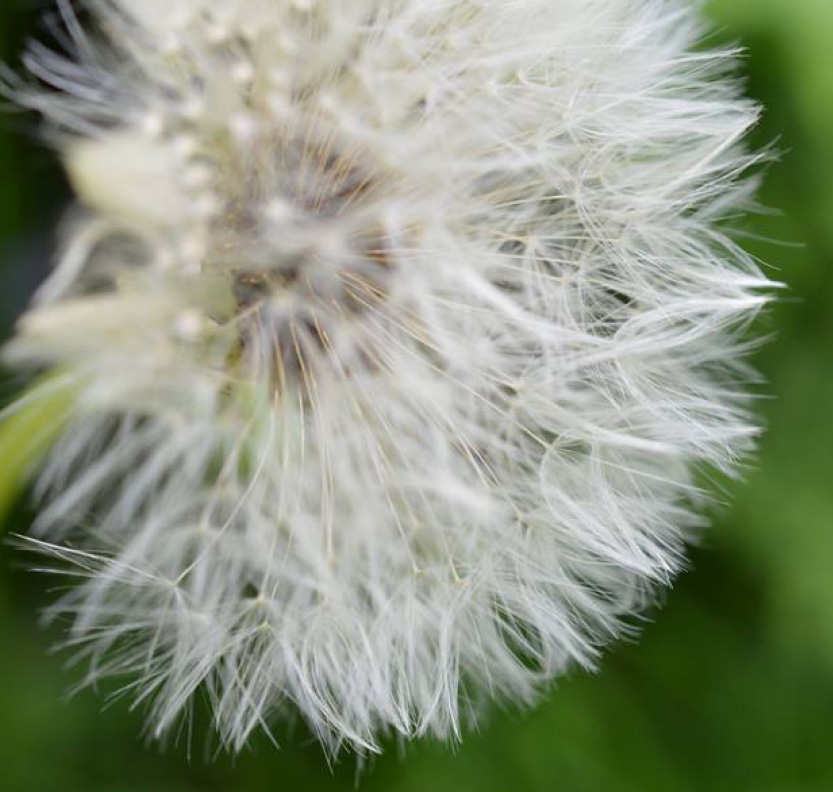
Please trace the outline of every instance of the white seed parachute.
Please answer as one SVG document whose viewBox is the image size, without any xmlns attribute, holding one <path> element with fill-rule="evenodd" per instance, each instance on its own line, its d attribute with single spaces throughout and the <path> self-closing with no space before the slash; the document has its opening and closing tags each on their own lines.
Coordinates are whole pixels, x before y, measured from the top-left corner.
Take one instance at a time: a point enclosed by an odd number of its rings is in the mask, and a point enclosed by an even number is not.
<svg viewBox="0 0 833 792">
<path fill-rule="evenodd" d="M 72 411 L 36 480 L 41 509 L 33 530 L 39 547 L 78 575 L 54 612 L 72 617 L 69 643 L 90 660 L 87 681 L 119 676 L 150 706 L 153 729 L 160 736 L 183 715 L 198 688 L 208 692 L 221 740 L 234 751 L 279 711 L 298 710 L 327 747 L 376 751 L 384 734 L 457 736 L 490 699 L 529 703 L 554 677 L 576 664 L 588 667 L 681 567 L 685 542 L 701 524 L 694 474 L 701 465 L 731 474 L 757 432 L 748 410 L 745 330 L 766 299 L 767 280 L 726 232 L 727 220 L 752 204 L 754 160 L 741 141 L 758 114 L 733 80 L 733 52 L 703 50 L 696 8 L 671 0 L 89 0 L 81 16 L 64 0 L 65 52 L 35 46 L 26 62 L 36 80 L 14 86 L 20 102 L 43 113 L 79 198 L 55 269 L 5 350 L 5 361 L 28 371 L 48 370 L 73 389 Z"/>
</svg>

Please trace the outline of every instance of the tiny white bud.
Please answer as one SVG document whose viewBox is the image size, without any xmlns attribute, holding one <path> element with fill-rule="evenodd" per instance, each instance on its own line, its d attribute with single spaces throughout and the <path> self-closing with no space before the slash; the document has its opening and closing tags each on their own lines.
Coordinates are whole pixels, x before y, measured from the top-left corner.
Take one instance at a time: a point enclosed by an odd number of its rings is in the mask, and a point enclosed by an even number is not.
<svg viewBox="0 0 833 792">
<path fill-rule="evenodd" d="M 240 60 L 232 67 L 232 78 L 238 85 L 247 86 L 254 80 L 255 74 L 254 66 L 251 62 L 244 60 Z"/>
<path fill-rule="evenodd" d="M 185 341 L 193 342 L 200 339 L 204 331 L 206 323 L 206 318 L 198 310 L 193 309 L 184 311 L 177 316 L 174 325 L 174 331 L 176 336 Z"/>
<path fill-rule="evenodd" d="M 232 133 L 239 143 L 250 143 L 257 135 L 259 127 L 259 120 L 254 116 L 247 113 L 235 113 L 229 120 L 229 127 Z"/>
</svg>

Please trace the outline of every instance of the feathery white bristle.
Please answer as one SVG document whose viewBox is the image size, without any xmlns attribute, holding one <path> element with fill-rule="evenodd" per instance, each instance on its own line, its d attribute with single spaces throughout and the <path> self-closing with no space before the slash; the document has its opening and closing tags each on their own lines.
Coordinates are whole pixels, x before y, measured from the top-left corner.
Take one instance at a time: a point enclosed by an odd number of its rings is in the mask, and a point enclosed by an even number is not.
<svg viewBox="0 0 833 792">
<path fill-rule="evenodd" d="M 4 355 L 19 366 L 52 366 L 76 381 L 76 412 L 39 476 L 38 546 L 84 578 L 54 608 L 75 618 L 70 642 L 91 660 L 88 681 L 123 675 L 151 706 L 155 734 L 171 728 L 201 685 L 211 697 L 218 733 L 236 751 L 285 701 L 297 707 L 325 744 L 377 751 L 383 734 L 456 736 L 487 698 L 530 702 L 551 679 L 574 664 L 588 666 L 681 566 L 685 539 L 701 524 L 693 472 L 703 464 L 731 473 L 756 435 L 743 386 L 750 377 L 742 335 L 764 301 L 768 282 L 723 229 L 725 219 L 750 205 L 752 157 L 740 142 L 758 115 L 732 78 L 732 53 L 701 50 L 701 29 L 691 5 L 674 0 L 89 0 L 100 33 L 84 33 L 63 3 L 77 51 L 71 58 L 41 50 L 28 62 L 41 87 L 20 90 L 21 101 L 46 114 L 87 215 L 69 229 L 62 259 Z"/>
</svg>

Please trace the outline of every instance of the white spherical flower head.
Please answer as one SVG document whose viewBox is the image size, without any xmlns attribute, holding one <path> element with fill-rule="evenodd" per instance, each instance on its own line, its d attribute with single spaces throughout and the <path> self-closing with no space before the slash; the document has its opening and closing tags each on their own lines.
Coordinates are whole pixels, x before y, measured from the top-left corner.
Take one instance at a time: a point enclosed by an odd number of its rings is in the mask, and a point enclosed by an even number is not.
<svg viewBox="0 0 833 792">
<path fill-rule="evenodd" d="M 556 676 L 576 664 L 587 667 L 680 567 L 685 540 L 700 525 L 694 472 L 703 463 L 729 473 L 752 442 L 741 334 L 766 298 L 764 276 L 722 230 L 724 220 L 752 202 L 741 140 L 757 115 L 731 78 L 732 53 L 703 51 L 694 10 L 678 0 L 88 0 L 85 27 L 63 2 L 72 53 L 37 50 L 28 61 L 41 86 L 20 89 L 21 100 L 47 116 L 82 206 L 69 222 L 60 262 L 4 353 L 15 365 L 52 369 L 72 385 L 73 409 L 38 478 L 43 507 L 34 528 L 41 549 L 77 566 L 82 579 L 55 607 L 73 618 L 71 642 L 90 658 L 89 681 L 122 674 L 151 708 L 157 735 L 172 726 L 200 687 L 208 693 L 223 742 L 236 750 L 278 710 L 299 710 L 325 744 L 375 751 L 383 734 L 456 736 L 490 698 L 529 702 Z"/>
</svg>

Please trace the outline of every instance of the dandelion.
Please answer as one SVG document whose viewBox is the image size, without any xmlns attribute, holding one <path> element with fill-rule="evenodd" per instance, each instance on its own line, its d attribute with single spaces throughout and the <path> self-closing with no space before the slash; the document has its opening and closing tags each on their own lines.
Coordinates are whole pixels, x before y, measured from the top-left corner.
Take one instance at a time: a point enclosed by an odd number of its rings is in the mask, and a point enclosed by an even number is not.
<svg viewBox="0 0 833 792">
<path fill-rule="evenodd" d="M 153 734 L 163 735 L 205 690 L 223 743 L 235 751 L 280 711 L 298 710 L 328 749 L 378 750 L 384 735 L 457 737 L 490 700 L 532 702 L 554 677 L 577 665 L 588 668 L 681 567 L 686 542 L 701 528 L 698 468 L 732 473 L 757 434 L 749 409 L 746 328 L 766 299 L 767 280 L 726 232 L 727 221 L 752 204 L 751 156 L 741 141 L 758 114 L 733 80 L 734 52 L 704 50 L 696 8 L 675 0 L 87 0 L 82 18 L 63 0 L 63 50 L 34 45 L 25 63 L 36 80 L 12 85 L 18 101 L 43 113 L 80 202 L 65 227 L 58 264 L 5 349 L 5 361 L 23 371 L 52 372 L 27 398 L 62 386 L 72 393 L 72 404 L 36 480 L 40 508 L 31 540 L 76 578 L 53 612 L 71 619 L 68 643 L 88 662 L 87 683 L 118 676 L 150 709 Z"/>
</svg>

